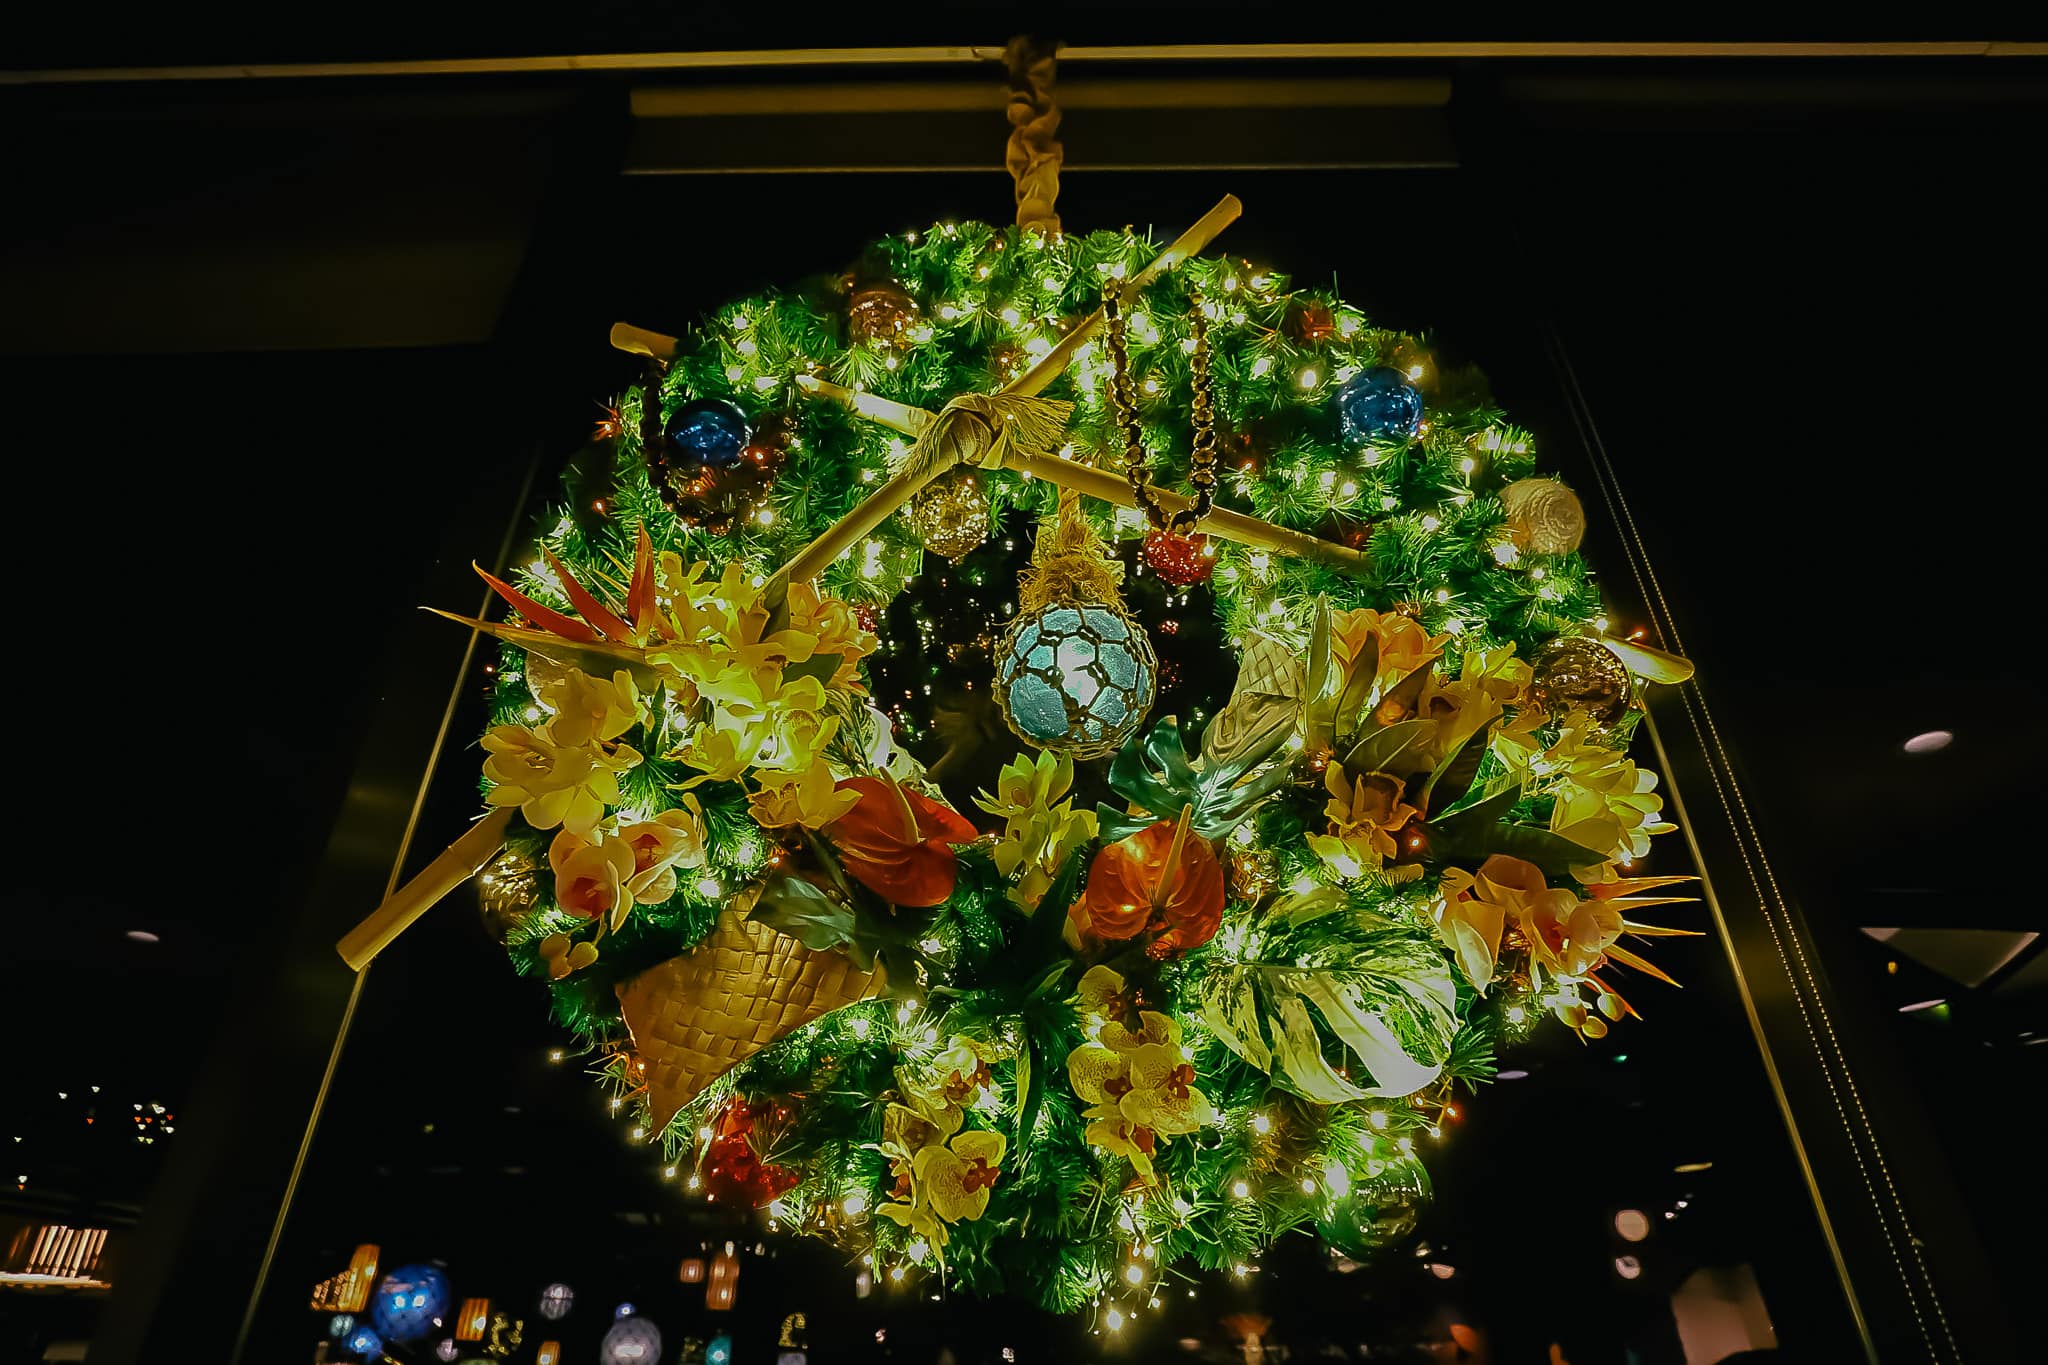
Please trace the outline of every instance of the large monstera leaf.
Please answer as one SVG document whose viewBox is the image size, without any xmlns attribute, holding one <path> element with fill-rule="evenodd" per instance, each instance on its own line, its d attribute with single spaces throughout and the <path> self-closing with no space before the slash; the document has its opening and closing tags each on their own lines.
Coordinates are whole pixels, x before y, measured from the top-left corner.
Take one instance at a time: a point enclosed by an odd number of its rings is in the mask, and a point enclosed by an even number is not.
<svg viewBox="0 0 2048 1365">
<path fill-rule="evenodd" d="M 1291 780 L 1291 766 L 1283 760 L 1253 772 L 1281 751 L 1293 729 L 1291 718 L 1274 725 L 1226 759 L 1197 766 L 1188 759 L 1175 717 L 1165 717 L 1141 738 L 1134 737 L 1114 758 L 1108 776 L 1111 787 L 1131 804 L 1132 811 L 1119 811 L 1107 805 L 1098 806 L 1099 831 L 1106 842 L 1124 838 L 1162 820 L 1175 821 L 1185 809 L 1192 808 L 1191 829 L 1200 839 L 1224 839 L 1254 808 Z"/>
<path fill-rule="evenodd" d="M 1335 888 L 1321 888 L 1277 903 L 1265 918 L 1273 951 L 1254 960 L 1217 964 L 1203 987 L 1204 1021 L 1233 1052 L 1302 1097 L 1324 1104 L 1407 1095 L 1437 1079 L 1450 1055 L 1456 1030 L 1456 987 L 1448 964 L 1433 939 L 1389 922 L 1332 938 L 1329 950 L 1302 958 L 1286 940 L 1285 930 L 1327 915 L 1354 913 L 1347 898 Z M 1333 1067 L 1325 1053 L 1325 1034 L 1337 1040 L 1371 1080 L 1362 1086 Z"/>
</svg>

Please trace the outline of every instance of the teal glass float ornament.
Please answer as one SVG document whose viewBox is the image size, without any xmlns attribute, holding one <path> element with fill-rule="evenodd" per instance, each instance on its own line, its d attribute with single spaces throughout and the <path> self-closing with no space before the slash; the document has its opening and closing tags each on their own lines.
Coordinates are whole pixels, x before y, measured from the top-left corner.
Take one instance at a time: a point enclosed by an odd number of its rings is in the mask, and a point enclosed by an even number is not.
<svg viewBox="0 0 2048 1365">
<path fill-rule="evenodd" d="M 416 1264 L 396 1268 L 380 1282 L 371 1301 L 373 1325 L 385 1341 L 403 1343 L 424 1338 L 449 1311 L 450 1287 L 446 1275 L 436 1267 Z"/>
<path fill-rule="evenodd" d="M 340 1339 L 346 1337 L 353 1329 L 355 1325 L 355 1319 L 353 1315 L 348 1313 L 339 1313 L 332 1316 L 329 1323 L 328 1334 L 331 1338 Z"/>
<path fill-rule="evenodd" d="M 1408 439 L 1419 433 L 1424 407 L 1422 396 L 1399 370 L 1383 366 L 1364 370 L 1345 381 L 1334 398 L 1342 442 L 1348 448 L 1379 441 Z"/>
<path fill-rule="evenodd" d="M 1004 634 L 999 651 L 995 686 L 997 698 L 1012 730 L 1030 745 L 1088 759 L 1112 754 L 1141 726 L 1157 693 L 1156 653 L 1141 628 L 1115 603 L 1051 603 L 1019 617 Z"/>
</svg>

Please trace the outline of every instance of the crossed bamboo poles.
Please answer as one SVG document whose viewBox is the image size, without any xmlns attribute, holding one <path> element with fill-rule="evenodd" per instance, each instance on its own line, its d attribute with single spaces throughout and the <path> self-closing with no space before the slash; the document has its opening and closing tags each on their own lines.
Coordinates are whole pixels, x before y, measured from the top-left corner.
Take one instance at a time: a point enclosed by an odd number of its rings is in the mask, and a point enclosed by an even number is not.
<svg viewBox="0 0 2048 1365">
<path fill-rule="evenodd" d="M 338 942 L 337 949 L 352 970 L 361 970 L 417 918 L 477 872 L 501 850 L 513 811 L 506 807 L 489 813 Z M 773 574 L 764 588 L 764 600 L 778 610 L 790 584 L 814 579 L 841 554 L 865 537 L 950 465 L 942 460 L 907 464 Z M 1316 560 L 1351 572 L 1362 572 L 1369 562 L 1364 552 L 1217 506 L 1204 518 L 1203 529 L 1222 538 L 1293 557 Z M 998 441 L 1001 467 L 1125 508 L 1139 505 L 1129 483 L 1112 473 L 1055 455 L 1017 450 L 1013 442 Z M 1118 287 L 1125 304 L 1139 291 L 1199 253 L 1242 214 L 1241 201 L 1228 194 L 1152 261 Z M 794 381 L 807 394 L 837 402 L 861 416 L 915 439 L 940 420 L 940 414 L 804 375 Z M 1099 308 L 1071 330 L 1027 371 L 998 392 L 1005 396 L 1035 397 L 1057 378 L 1104 322 L 1105 314 Z M 1676 683 L 1692 676 L 1692 665 L 1677 656 L 1629 641 L 1600 637 L 1633 671 L 1650 681 Z M 614 348 L 666 361 L 674 355 L 676 338 L 618 322 L 609 336 Z M 1163 489 L 1156 494 L 1168 511 L 1177 511 L 1193 500 Z"/>
</svg>

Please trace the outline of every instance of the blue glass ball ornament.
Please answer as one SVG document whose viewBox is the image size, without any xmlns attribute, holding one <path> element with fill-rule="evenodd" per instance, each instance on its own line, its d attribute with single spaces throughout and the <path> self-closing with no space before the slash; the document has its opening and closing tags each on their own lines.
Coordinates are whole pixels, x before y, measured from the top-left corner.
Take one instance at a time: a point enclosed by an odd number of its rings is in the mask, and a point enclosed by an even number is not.
<svg viewBox="0 0 2048 1365">
<path fill-rule="evenodd" d="M 368 1360 L 381 1355 L 383 1348 L 383 1342 L 379 1335 L 368 1326 L 358 1326 L 346 1340 L 346 1347 L 349 1352 Z"/>
<path fill-rule="evenodd" d="M 547 1286 L 542 1292 L 538 1306 L 539 1315 L 546 1320 L 555 1321 L 565 1317 L 573 1306 L 574 1293 L 571 1287 L 563 1283 L 555 1283 Z"/>
<path fill-rule="evenodd" d="M 1382 366 L 1361 371 L 1343 384 L 1335 397 L 1341 440 L 1347 448 L 1376 440 L 1412 438 L 1420 428 L 1424 406 L 1422 396 L 1399 370 Z"/>
<path fill-rule="evenodd" d="M 657 1326 L 643 1316 L 633 1315 L 618 1319 L 606 1333 L 600 1345 L 600 1365 L 656 1365 L 661 1351 L 662 1337 Z"/>
<path fill-rule="evenodd" d="M 406 1265 L 393 1270 L 381 1281 L 371 1299 L 372 1321 L 384 1340 L 395 1342 L 409 1342 L 425 1337 L 447 1313 L 450 1301 L 450 1286 L 445 1273 L 431 1265 Z"/>
<path fill-rule="evenodd" d="M 999 648 L 995 691 L 1011 729 L 1030 744 L 1086 759 L 1113 753 L 1141 725 L 1156 695 L 1157 659 L 1144 632 L 1116 605 L 1053 603 L 1020 617 L 1007 631 Z"/>
<path fill-rule="evenodd" d="M 669 416 L 666 428 L 671 466 L 687 476 L 700 469 L 728 470 L 738 465 L 753 435 L 744 412 L 732 402 L 714 399 L 693 401 Z"/>
<path fill-rule="evenodd" d="M 637 1312 L 636 1306 L 631 1301 L 624 1301 L 615 1306 L 614 1313 L 615 1319 L 621 1319 L 632 1316 Z"/>
</svg>

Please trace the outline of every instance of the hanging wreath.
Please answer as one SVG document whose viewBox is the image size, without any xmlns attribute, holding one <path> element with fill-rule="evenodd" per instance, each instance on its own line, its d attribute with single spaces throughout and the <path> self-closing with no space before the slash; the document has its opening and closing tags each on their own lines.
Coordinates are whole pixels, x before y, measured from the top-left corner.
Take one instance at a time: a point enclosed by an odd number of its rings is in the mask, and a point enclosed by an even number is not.
<svg viewBox="0 0 2048 1365">
<path fill-rule="evenodd" d="M 1355 1257 L 1408 1232 L 1429 1186 L 1422 1164 L 1459 1088 L 1485 1081 L 1499 1052 L 1547 1017 L 1592 1038 L 1628 1014 L 1624 970 L 1663 976 L 1630 945 L 1677 878 L 1633 874 L 1663 822 L 1654 779 L 1626 757 L 1642 679 L 1682 677 L 1680 663 L 1602 641 L 1598 591 L 1557 518 L 1527 533 L 1534 442 L 1493 407 L 1476 375 L 1440 372 L 1421 341 L 1382 330 L 1340 299 L 1229 257 L 1196 256 L 1120 231 L 1076 236 L 963 222 L 880 240 L 849 279 L 886 279 L 894 322 L 878 328 L 874 292 L 780 291 L 731 303 L 681 340 L 620 403 L 605 516 L 556 515 L 505 598 L 484 774 L 495 819 L 457 861 L 484 871 L 493 924 L 695 1196 L 765 1204 L 776 1224 L 832 1239 L 890 1283 L 928 1276 L 1065 1310 L 1100 1301 L 1137 1309 L 1173 1264 L 1245 1268 L 1274 1236 L 1304 1226 Z M 698 441 L 710 412 L 737 445 L 773 429 L 780 451 L 756 498 L 714 525 L 675 503 L 676 432 Z M 931 517 L 878 515 L 970 469 L 973 511 L 928 555 Z M 1139 546 L 1148 535 L 1191 537 L 1199 519 L 1205 574 L 1145 580 Z M 1209 618 L 1232 658 L 1173 652 Z M 1106 295 L 1120 325 L 1114 354 L 1097 328 Z M 1001 714 L 1028 677 L 1033 714 Z"/>
</svg>

